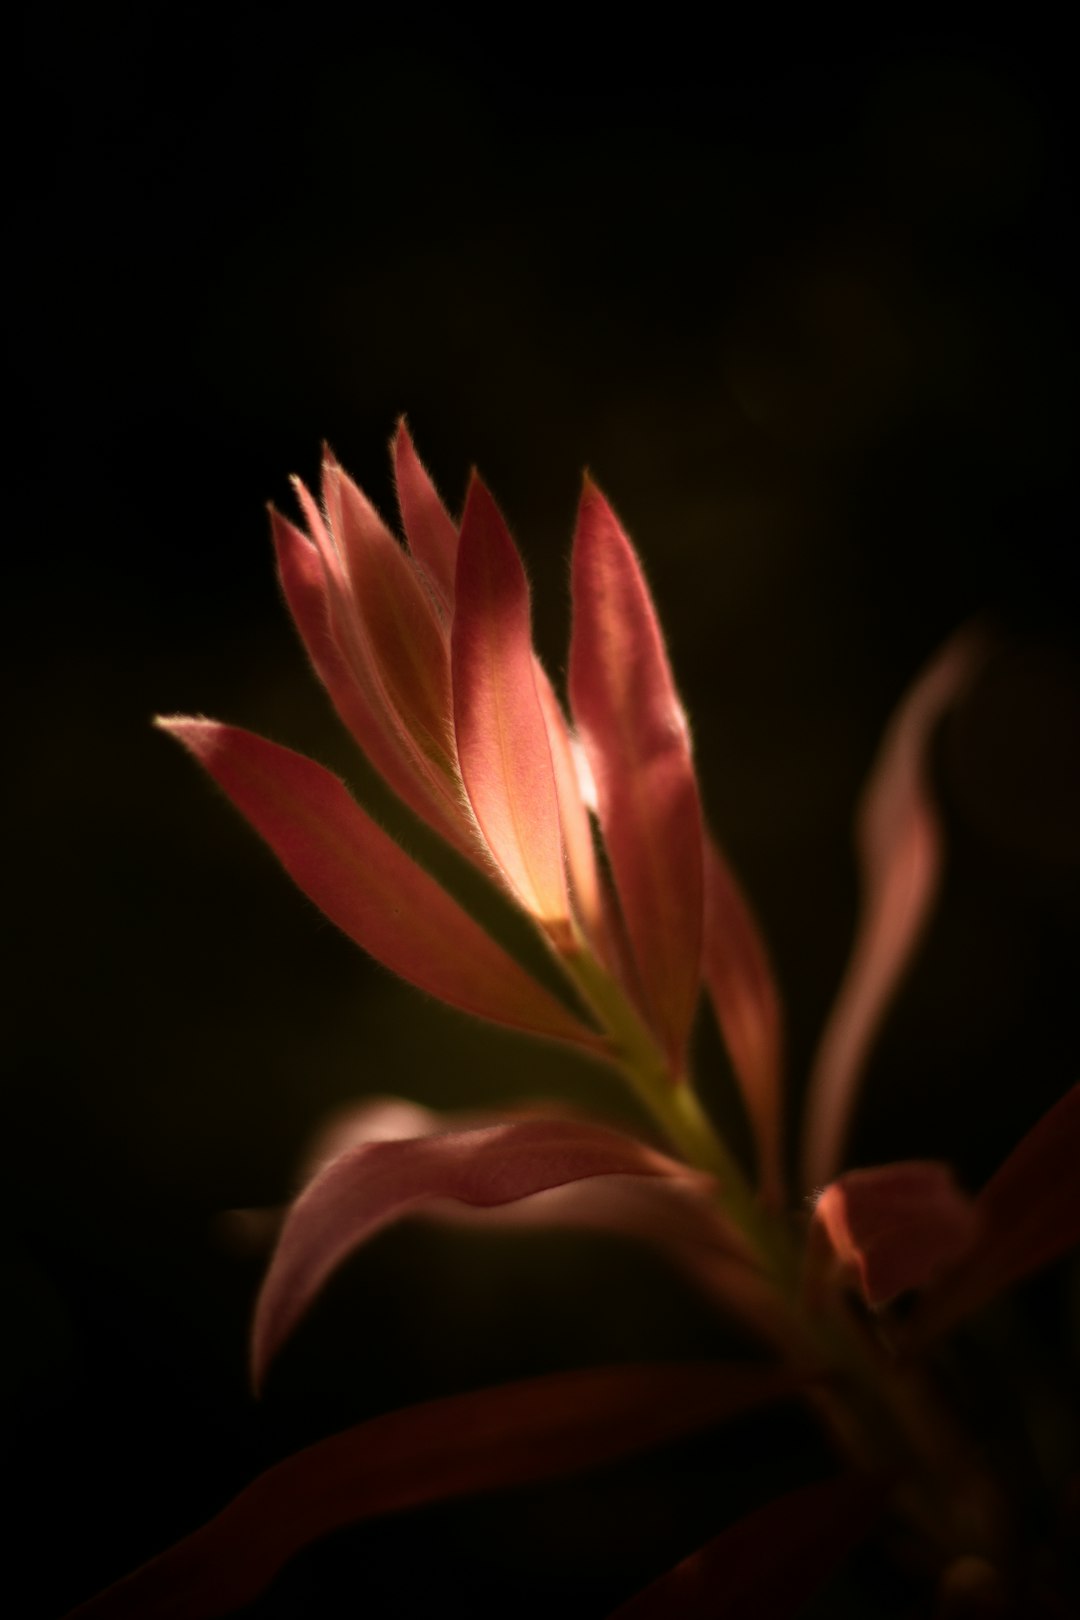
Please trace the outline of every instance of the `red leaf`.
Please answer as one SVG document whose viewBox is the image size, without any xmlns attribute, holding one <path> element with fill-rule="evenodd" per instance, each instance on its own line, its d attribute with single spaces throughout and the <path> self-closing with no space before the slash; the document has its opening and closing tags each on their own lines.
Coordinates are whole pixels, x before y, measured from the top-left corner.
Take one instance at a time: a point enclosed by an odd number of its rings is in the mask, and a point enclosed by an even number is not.
<svg viewBox="0 0 1080 1620">
<path fill-rule="evenodd" d="M 311 760 L 245 731 L 211 721 L 179 718 L 157 722 L 189 749 L 273 849 L 298 886 L 341 929 L 392 971 L 461 1010 L 533 1033 L 600 1050 L 602 1041 L 522 970 L 451 897 L 368 817 L 334 776 Z"/>
<path fill-rule="evenodd" d="M 798 1615 L 809 1598 L 839 1570 L 844 1560 L 868 1535 L 884 1506 L 881 1490 L 861 1475 L 851 1474 L 803 1488 L 773 1502 L 729 1528 L 616 1610 L 609 1620 L 767 1620 L 779 1620 Z"/>
<path fill-rule="evenodd" d="M 304 1450 L 267 1471 L 206 1525 L 71 1614 L 68 1620 L 216 1620 L 253 1601 L 295 1553 L 315 1540 L 345 1525 L 430 1503 L 595 1468 L 676 1439 L 793 1391 L 796 1383 L 787 1371 L 736 1364 L 677 1363 L 616 1366 L 551 1375 L 437 1400 L 381 1416 Z M 358 1574 L 356 1603 L 363 1608 L 362 1574 Z"/>
<path fill-rule="evenodd" d="M 428 474 L 419 459 L 403 417 L 398 425 L 393 444 L 393 450 L 399 506 L 410 550 L 432 585 L 448 616 L 453 607 L 458 539 L 458 530 L 446 511 Z"/>
<path fill-rule="evenodd" d="M 480 830 L 507 885 L 523 907 L 564 947 L 570 944 L 569 906 L 558 803 L 548 733 L 534 672 L 528 587 L 519 555 L 490 494 L 475 476 L 470 485 L 460 536 L 452 639 L 453 711 L 461 775 Z"/>
<path fill-rule="evenodd" d="M 258 1387 L 270 1362 L 339 1264 L 377 1230 L 413 1209 L 438 1199 L 453 1199 L 476 1206 L 498 1206 L 550 1188 L 593 1177 L 630 1174 L 670 1177 L 680 1182 L 702 1182 L 702 1177 L 632 1138 L 604 1126 L 578 1120 L 534 1119 L 407 1140 L 363 1143 L 342 1153 L 317 1174 L 290 1210 L 257 1304 L 253 1334 L 253 1376 Z"/>
<path fill-rule="evenodd" d="M 651 1019 L 677 1078 L 684 1070 L 686 1043 L 700 985 L 703 923 L 703 839 L 700 808 L 685 717 L 677 697 L 653 604 L 630 543 L 599 489 L 586 480 L 578 515 L 573 562 L 573 628 L 570 657 L 571 704 L 597 787 L 599 816 Z"/>
<path fill-rule="evenodd" d="M 912 1344 L 921 1344 L 943 1333 L 1017 1281 L 1068 1252 L 1080 1242 L 1080 1193 L 1076 1182 L 1080 1168 L 1080 1085 L 1074 1085 L 1021 1141 L 976 1198 L 976 1208 L 981 1220 L 981 1236 L 966 1257 L 925 1296 L 910 1322 Z"/>
<path fill-rule="evenodd" d="M 810 1262 L 823 1258 L 826 1244 L 840 1266 L 854 1276 L 868 1305 L 877 1308 L 910 1289 L 923 1288 L 973 1246 L 981 1222 L 974 1202 L 959 1189 L 949 1166 L 932 1162 L 907 1162 L 848 1172 L 827 1187 L 816 1202 L 811 1233 Z"/>
<path fill-rule="evenodd" d="M 870 1045 L 921 935 L 937 891 L 941 862 L 941 835 L 928 777 L 928 752 L 937 723 L 969 684 L 981 656 L 981 642 L 971 631 L 962 631 L 946 644 L 908 692 L 888 727 L 862 801 L 857 828 L 863 891 L 861 918 L 848 966 L 819 1045 L 806 1098 L 803 1169 L 805 1186 L 812 1191 L 833 1178 L 840 1163 L 856 1091 Z"/>
<path fill-rule="evenodd" d="M 534 666 L 537 694 L 545 717 L 560 815 L 560 823 L 576 914 L 602 960 L 610 962 L 611 956 L 604 894 L 599 873 L 588 811 L 583 799 L 570 735 L 561 706 L 548 678 L 536 660 Z"/>
<path fill-rule="evenodd" d="M 704 975 L 717 1018 L 750 1118 L 757 1144 L 762 1190 L 767 1201 L 779 1207 L 783 1196 L 781 1141 L 782 1111 L 782 1047 L 780 1002 L 768 958 L 755 920 L 737 882 L 715 843 L 707 836 L 705 844 L 705 920 Z"/>
</svg>

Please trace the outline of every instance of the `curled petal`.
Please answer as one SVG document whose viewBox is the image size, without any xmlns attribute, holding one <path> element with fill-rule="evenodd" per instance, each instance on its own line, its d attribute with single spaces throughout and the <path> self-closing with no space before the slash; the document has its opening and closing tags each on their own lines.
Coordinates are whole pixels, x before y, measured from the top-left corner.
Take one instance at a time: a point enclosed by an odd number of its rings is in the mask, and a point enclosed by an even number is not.
<svg viewBox="0 0 1080 1620">
<path fill-rule="evenodd" d="M 857 828 L 863 892 L 862 913 L 851 957 L 818 1049 L 807 1094 L 803 1170 L 807 1190 L 831 1180 L 840 1162 L 856 1091 L 870 1045 L 926 923 L 937 890 L 941 864 L 941 833 L 928 778 L 928 751 L 935 729 L 946 710 L 957 701 L 976 671 L 983 650 L 978 636 L 964 630 L 947 643 L 909 691 L 888 727 L 860 809 Z"/>
<path fill-rule="evenodd" d="M 268 843 L 303 892 L 354 941 L 403 978 L 461 1010 L 527 1031 L 600 1051 L 601 1040 L 522 970 L 427 872 L 423 871 L 364 813 L 337 778 L 311 760 L 240 729 L 205 720 L 178 718 L 157 722 L 189 749 Z"/>
<path fill-rule="evenodd" d="M 437 1502 L 596 1468 L 674 1440 L 791 1393 L 796 1382 L 786 1370 L 738 1364 L 686 1362 L 611 1366 L 551 1375 L 436 1400 L 377 1417 L 301 1451 L 261 1475 L 212 1520 L 137 1571 L 72 1612 L 68 1620 L 217 1620 L 253 1602 L 297 1551 L 345 1525 Z"/>
<path fill-rule="evenodd" d="M 568 946 L 572 935 L 558 802 L 547 725 L 537 688 L 532 646 L 528 586 L 517 550 L 489 493 L 474 476 L 468 494 L 459 543 L 452 641 L 453 703 L 457 748 L 462 778 L 478 824 L 498 868 L 518 902 L 547 929 L 560 945 Z"/>
<path fill-rule="evenodd" d="M 453 610 L 458 540 L 458 531 L 440 499 L 431 479 L 419 458 L 403 417 L 399 422 L 393 443 L 393 452 L 398 499 L 403 524 L 411 553 L 431 584 L 447 615 Z"/>
<path fill-rule="evenodd" d="M 846 1558 L 868 1536 L 884 1507 L 883 1492 L 863 1475 L 851 1474 L 813 1484 L 776 1500 L 730 1527 L 616 1610 L 609 1620 L 765 1620 L 780 1620 L 800 1614 L 809 1598 L 838 1571 Z"/>
<path fill-rule="evenodd" d="M 757 1145 L 762 1192 L 769 1203 L 779 1206 L 783 1195 L 781 1143 L 782 1111 L 782 1042 L 780 1001 L 768 959 L 756 922 L 731 870 L 712 839 L 705 838 L 705 922 L 704 975 L 709 994 L 749 1114 Z"/>
<path fill-rule="evenodd" d="M 596 785 L 600 820 L 650 1018 L 667 1053 L 675 1077 L 684 1071 L 686 1042 L 700 987 L 703 923 L 703 832 L 688 730 L 675 689 L 655 611 L 639 563 L 616 517 L 599 490 L 587 480 L 578 513 L 572 569 L 573 623 L 570 658 L 570 700 Z"/>
<path fill-rule="evenodd" d="M 1022 1140 L 979 1194 L 975 1204 L 982 1224 L 978 1240 L 965 1257 L 924 1296 L 910 1323 L 912 1344 L 922 1344 L 954 1326 L 1006 1288 L 1080 1244 L 1080 1198 L 1076 1184 L 1080 1162 L 1080 1085 L 1074 1085 Z"/>
<path fill-rule="evenodd" d="M 811 1269 L 823 1269 L 829 1258 L 856 1282 L 867 1304 L 876 1309 L 910 1289 L 922 1289 L 972 1247 L 981 1224 L 975 1203 L 959 1189 L 948 1165 L 931 1162 L 907 1162 L 848 1172 L 824 1189 L 815 1206 L 808 1255 Z M 818 1279 L 809 1277 L 811 1291 Z"/>
<path fill-rule="evenodd" d="M 347 1150 L 327 1165 L 308 1186 L 289 1212 L 257 1305 L 253 1337 L 253 1373 L 258 1387 L 269 1363 L 342 1260 L 376 1231 L 418 1206 L 443 1198 L 478 1206 L 499 1206 L 549 1188 L 593 1177 L 628 1174 L 669 1177 L 681 1182 L 703 1179 L 679 1163 L 610 1128 L 582 1121 L 536 1119 L 409 1140 L 366 1143 Z"/>
</svg>

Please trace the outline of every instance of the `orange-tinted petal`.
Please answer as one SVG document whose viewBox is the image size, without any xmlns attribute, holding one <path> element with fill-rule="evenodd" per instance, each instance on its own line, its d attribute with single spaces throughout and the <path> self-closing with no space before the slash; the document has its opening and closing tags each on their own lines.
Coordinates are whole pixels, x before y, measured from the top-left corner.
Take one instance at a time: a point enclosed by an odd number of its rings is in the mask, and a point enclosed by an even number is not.
<svg viewBox="0 0 1080 1620">
<path fill-rule="evenodd" d="M 392 446 L 399 507 L 410 551 L 430 582 L 445 610 L 453 609 L 458 541 L 458 533 L 417 453 L 403 417 L 398 426 Z"/>
<path fill-rule="evenodd" d="M 818 1048 L 807 1094 L 804 1135 L 803 1177 L 809 1191 L 832 1179 L 840 1163 L 856 1093 L 870 1045 L 926 923 L 938 887 L 942 850 L 941 832 L 928 778 L 928 751 L 935 729 L 946 710 L 957 700 L 976 671 L 981 653 L 979 638 L 965 630 L 948 642 L 911 688 L 888 727 L 863 798 L 857 826 L 863 892 L 861 916 L 851 957 Z"/>
<path fill-rule="evenodd" d="M 703 838 L 700 808 L 687 727 L 676 693 L 652 600 L 630 543 L 600 491 L 587 480 L 579 509 L 573 556 L 573 627 L 570 657 L 570 694 L 574 716 L 595 779 L 600 821 L 651 1020 L 678 1076 L 684 1069 L 686 1043 L 700 987 L 703 926 Z"/>
<path fill-rule="evenodd" d="M 459 544 L 452 640 L 453 698 L 457 750 L 462 779 L 478 824 L 497 867 L 513 895 L 561 944 L 570 941 L 569 906 L 558 802 L 547 727 L 535 676 L 528 588 L 520 558 L 495 503 L 475 476 L 468 494 Z"/>
<path fill-rule="evenodd" d="M 530 1032 L 599 1050 L 600 1040 L 521 969 L 427 872 L 423 871 L 360 808 L 337 778 L 309 759 L 245 731 L 206 720 L 179 718 L 157 722 L 189 748 L 273 849 L 296 883 L 333 922 L 386 966 L 422 989 L 465 1011 Z"/>
</svg>

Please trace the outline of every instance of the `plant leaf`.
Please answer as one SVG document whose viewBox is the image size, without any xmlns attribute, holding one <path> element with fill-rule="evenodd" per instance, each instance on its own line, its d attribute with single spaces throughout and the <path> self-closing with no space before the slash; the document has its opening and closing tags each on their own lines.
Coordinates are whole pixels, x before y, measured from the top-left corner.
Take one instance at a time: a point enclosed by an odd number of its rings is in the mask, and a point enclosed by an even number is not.
<svg viewBox="0 0 1080 1620">
<path fill-rule="evenodd" d="M 942 1163 L 911 1161 L 845 1173 L 823 1191 L 815 1206 L 808 1255 L 809 1266 L 817 1270 L 828 1255 L 855 1279 L 868 1306 L 881 1307 L 905 1291 L 924 1287 L 973 1246 L 981 1223 L 975 1203 L 958 1187 L 950 1167 Z"/>
<path fill-rule="evenodd" d="M 858 811 L 857 834 L 863 889 L 861 916 L 848 966 L 820 1041 L 806 1099 L 803 1164 L 804 1184 L 810 1191 L 833 1179 L 841 1160 L 856 1093 L 869 1049 L 925 925 L 938 887 L 943 843 L 928 776 L 928 753 L 934 732 L 945 711 L 956 702 L 976 672 L 983 650 L 979 635 L 964 629 L 945 645 L 910 689 L 889 724 Z"/>
<path fill-rule="evenodd" d="M 453 709 L 460 771 L 476 819 L 497 866 L 518 902 L 564 946 L 570 944 L 570 916 L 558 803 L 547 727 L 534 673 L 528 587 L 520 558 L 494 501 L 478 478 L 472 477 L 459 542 L 452 635 Z"/>
<path fill-rule="evenodd" d="M 546 723 L 560 816 L 560 822 L 575 912 L 602 960 L 609 963 L 612 959 L 604 894 L 597 863 L 589 815 L 581 791 L 578 768 L 566 719 L 550 681 L 538 661 L 533 661 L 537 693 Z"/>
<path fill-rule="evenodd" d="M 608 1620 L 766 1620 L 784 1620 L 801 1612 L 805 1603 L 839 1570 L 844 1560 L 868 1536 L 883 1508 L 883 1492 L 861 1474 L 847 1474 L 787 1494 L 736 1523 L 613 1612 Z"/>
<path fill-rule="evenodd" d="M 296 1552 L 331 1531 L 363 1520 L 453 1498 L 597 1468 L 676 1439 L 793 1392 L 798 1383 L 788 1371 L 755 1365 L 684 1363 L 611 1366 L 551 1375 L 436 1400 L 380 1416 L 301 1451 L 262 1474 L 211 1521 L 126 1578 L 72 1612 L 68 1620 L 217 1620 L 252 1602 Z"/>
<path fill-rule="evenodd" d="M 1020 1142 L 975 1199 L 981 1225 L 980 1236 L 969 1253 L 924 1296 L 910 1321 L 910 1343 L 918 1346 L 942 1334 L 1016 1282 L 1080 1245 L 1080 1198 L 1076 1184 L 1080 1162 L 1080 1085 L 1074 1085 Z"/>
<path fill-rule="evenodd" d="M 157 722 L 188 748 L 268 843 L 303 892 L 354 941 L 403 978 L 465 1012 L 532 1033 L 602 1051 L 601 1040 L 523 971 L 428 873 L 424 871 L 366 815 L 339 780 L 312 760 L 243 730 L 211 721 L 178 717 Z"/>
<path fill-rule="evenodd" d="M 448 616 L 453 610 L 458 539 L 458 530 L 446 510 L 431 479 L 419 458 L 404 418 L 399 421 L 393 444 L 394 465 L 399 506 L 410 551 L 433 587 Z"/>
<path fill-rule="evenodd" d="M 755 919 L 734 876 L 713 840 L 705 837 L 705 897 L 704 973 L 706 984 L 755 1135 L 762 1191 L 767 1202 L 778 1207 L 784 1202 L 781 1145 L 782 1113 L 782 1045 L 780 1001 L 769 962 Z"/>
<path fill-rule="evenodd" d="M 416 1207 L 441 1198 L 478 1206 L 498 1206 L 546 1189 L 592 1177 L 625 1174 L 661 1176 L 701 1184 L 701 1176 L 630 1137 L 605 1126 L 582 1120 L 533 1119 L 406 1140 L 363 1143 L 342 1153 L 315 1176 L 289 1211 L 257 1305 L 253 1333 L 253 1377 L 258 1388 L 268 1365 L 340 1263 L 373 1233 Z"/>
<path fill-rule="evenodd" d="M 587 479 L 579 508 L 573 555 L 573 625 L 570 656 L 570 700 L 596 784 L 600 820 L 649 1014 L 677 1078 L 684 1072 L 686 1043 L 700 985 L 703 925 L 703 838 L 700 808 L 685 717 L 677 697 L 656 615 L 641 569 L 629 541 L 600 491 Z"/>
</svg>

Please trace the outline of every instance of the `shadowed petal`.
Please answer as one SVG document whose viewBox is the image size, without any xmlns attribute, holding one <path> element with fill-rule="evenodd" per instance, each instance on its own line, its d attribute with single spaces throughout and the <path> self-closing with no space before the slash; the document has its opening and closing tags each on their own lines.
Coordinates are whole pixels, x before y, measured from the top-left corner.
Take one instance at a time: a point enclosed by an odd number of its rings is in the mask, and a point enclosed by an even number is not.
<svg viewBox="0 0 1080 1620">
<path fill-rule="evenodd" d="M 252 1602 L 297 1551 L 342 1526 L 431 1503 L 599 1467 L 671 1441 L 793 1392 L 795 1380 L 784 1370 L 737 1364 L 687 1362 L 612 1366 L 551 1375 L 428 1402 L 376 1418 L 301 1451 L 265 1472 L 212 1520 L 149 1563 L 71 1613 L 69 1620 L 217 1620 Z M 357 1612 L 364 1610 L 362 1571 L 356 1581 Z"/>
<path fill-rule="evenodd" d="M 570 700 L 596 785 L 600 821 L 651 1020 L 663 1043 L 676 1077 L 683 1072 L 686 1042 L 697 999 L 701 972 L 703 919 L 703 839 L 700 808 L 685 718 L 677 697 L 653 604 L 632 547 L 601 492 L 587 479 L 579 508 L 573 559 L 573 626 L 570 656 Z"/>
<path fill-rule="evenodd" d="M 1074 1085 L 1022 1140 L 977 1197 L 976 1206 L 981 1222 L 981 1234 L 971 1251 L 927 1293 L 911 1320 L 911 1342 L 918 1345 L 944 1332 L 1020 1279 L 1067 1253 L 1080 1242 L 1080 1194 L 1076 1183 L 1080 1169 L 1080 1085 Z"/>
<path fill-rule="evenodd" d="M 781 1620 L 799 1615 L 808 1599 L 836 1573 L 850 1553 L 867 1537 L 883 1509 L 883 1494 L 873 1482 L 855 1473 L 803 1488 L 774 1501 L 732 1526 L 613 1612 L 608 1620 L 767 1620 Z"/>
<path fill-rule="evenodd" d="M 343 931 L 386 966 L 414 984 L 462 1010 L 519 1029 L 600 1050 L 600 1040 L 525 973 L 455 901 L 366 815 L 335 776 L 305 757 L 242 730 L 206 720 L 179 718 L 157 722 L 190 750 L 273 849 L 298 886 Z"/>
<path fill-rule="evenodd" d="M 772 972 L 757 925 L 738 883 L 712 838 L 705 837 L 705 920 L 704 975 L 709 994 L 751 1122 L 757 1145 L 762 1192 L 769 1203 L 779 1206 L 784 1198 L 781 1147 L 782 1109 L 782 1046 L 780 1002 Z"/>
<path fill-rule="evenodd" d="M 815 1205 L 808 1256 L 811 1269 L 827 1267 L 829 1256 L 855 1279 L 868 1305 L 879 1308 L 909 1289 L 923 1288 L 973 1246 L 981 1224 L 975 1202 L 960 1190 L 948 1165 L 932 1162 L 905 1162 L 846 1173 L 825 1189 Z"/>
<path fill-rule="evenodd" d="M 393 443 L 393 453 L 399 507 L 410 551 L 432 585 L 440 602 L 448 613 L 453 610 L 458 539 L 458 533 L 417 453 L 403 417 L 399 422 Z"/>
<path fill-rule="evenodd" d="M 937 723 L 969 684 L 983 652 L 978 636 L 965 630 L 950 640 L 912 687 L 888 727 L 860 807 L 857 829 L 863 892 L 861 917 L 851 957 L 819 1046 L 807 1094 L 803 1166 L 804 1185 L 811 1190 L 833 1178 L 840 1163 L 857 1088 L 870 1045 L 921 934 L 937 891 L 941 862 L 941 834 L 928 779 L 928 751 Z"/>
<path fill-rule="evenodd" d="M 547 726 L 537 689 L 532 646 L 528 586 L 517 550 L 488 491 L 474 475 L 468 492 L 459 545 L 452 641 L 454 723 L 461 774 L 476 819 L 497 866 L 518 902 L 564 946 L 570 942 L 569 906 L 558 803 Z"/>
<path fill-rule="evenodd" d="M 253 1334 L 253 1376 L 258 1388 L 268 1365 L 338 1265 L 375 1231 L 420 1205 L 436 1199 L 452 1199 L 478 1206 L 498 1206 L 553 1187 L 587 1178 L 632 1173 L 702 1183 L 703 1177 L 630 1137 L 592 1122 L 557 1119 L 534 1119 L 401 1141 L 368 1142 L 347 1150 L 319 1171 L 290 1210 L 258 1301 Z"/>
<path fill-rule="evenodd" d="M 325 546 L 318 548 L 274 508 L 269 509 L 281 583 L 289 608 L 317 673 L 342 720 L 381 777 L 416 815 L 474 862 L 479 860 L 478 841 L 463 828 L 460 817 L 453 814 L 453 792 L 433 789 L 430 777 L 419 773 L 413 759 L 403 746 L 400 729 L 389 717 L 381 691 L 375 685 L 364 657 L 350 643 L 349 631 L 341 620 L 348 610 L 342 599 L 345 584 L 335 588 L 324 559 Z M 310 522 L 322 523 L 317 509 L 305 490 L 303 503 Z"/>
<path fill-rule="evenodd" d="M 456 775 L 452 741 L 449 654 L 446 635 L 433 604 L 410 559 L 355 482 L 327 455 L 323 465 L 323 489 L 333 533 L 342 557 L 356 612 L 368 644 L 372 669 L 390 708 L 422 763 L 452 778 Z"/>
</svg>

